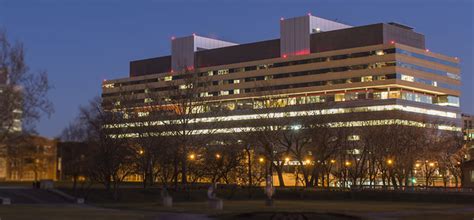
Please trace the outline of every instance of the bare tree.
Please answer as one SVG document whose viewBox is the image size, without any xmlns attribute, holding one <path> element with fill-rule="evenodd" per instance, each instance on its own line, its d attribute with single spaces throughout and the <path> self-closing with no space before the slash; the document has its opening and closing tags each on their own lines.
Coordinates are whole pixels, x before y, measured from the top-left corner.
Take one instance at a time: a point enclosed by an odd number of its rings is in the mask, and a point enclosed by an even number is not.
<svg viewBox="0 0 474 220">
<path fill-rule="evenodd" d="M 5 30 L 0 30 L 0 144 L 5 143 L 7 139 L 11 138 L 20 132 L 22 126 L 25 132 L 34 128 L 34 123 L 38 121 L 42 114 L 50 115 L 53 111 L 52 103 L 47 98 L 47 92 L 51 89 L 46 72 L 42 72 L 36 73 L 30 72 L 25 60 L 24 45 L 20 42 L 12 43 L 8 40 L 7 35 Z"/>
<path fill-rule="evenodd" d="M 127 176 L 133 173 L 133 156 L 134 152 L 129 143 L 127 138 L 115 133 L 111 129 L 107 129 L 107 126 L 117 124 L 123 122 L 123 112 L 108 112 L 103 110 L 102 105 L 104 104 L 100 98 L 96 98 L 90 102 L 88 106 L 80 108 L 80 120 L 86 123 L 88 133 L 87 140 L 91 145 L 90 160 L 92 164 L 88 173 L 90 178 L 103 184 L 107 190 L 111 191 L 114 199 L 118 199 L 120 186 Z M 124 133 L 126 134 L 126 129 Z"/>
</svg>

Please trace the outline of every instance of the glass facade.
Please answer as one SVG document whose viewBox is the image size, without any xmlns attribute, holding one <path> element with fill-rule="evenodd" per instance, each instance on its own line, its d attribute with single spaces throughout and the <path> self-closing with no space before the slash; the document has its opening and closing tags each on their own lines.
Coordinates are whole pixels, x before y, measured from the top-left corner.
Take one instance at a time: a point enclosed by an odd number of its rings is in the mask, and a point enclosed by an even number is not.
<svg viewBox="0 0 474 220">
<path fill-rule="evenodd" d="M 399 61 L 398 62 L 397 60 L 396 65 L 400 67 L 405 68 L 421 71 L 425 72 L 432 73 L 443 76 L 446 76 L 453 79 L 459 80 L 461 79 L 460 75 L 440 70 L 434 69 L 429 68 L 408 63 Z"/>
<path fill-rule="evenodd" d="M 440 59 L 422 54 L 409 51 L 398 48 L 396 48 L 396 53 L 405 55 L 421 59 L 426 60 L 431 62 L 435 62 L 440 64 L 449 66 L 457 68 L 459 68 L 459 64 L 457 63 L 451 62 L 446 60 Z"/>
</svg>

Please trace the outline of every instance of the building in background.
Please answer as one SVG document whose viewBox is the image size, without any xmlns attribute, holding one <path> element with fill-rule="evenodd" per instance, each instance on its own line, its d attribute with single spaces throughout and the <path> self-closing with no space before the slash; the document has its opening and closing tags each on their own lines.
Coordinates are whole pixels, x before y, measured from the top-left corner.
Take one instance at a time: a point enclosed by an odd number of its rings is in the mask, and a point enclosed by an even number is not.
<svg viewBox="0 0 474 220">
<path fill-rule="evenodd" d="M 408 126 L 429 127 L 444 130 L 461 131 L 460 96 L 460 71 L 458 58 L 435 53 L 425 47 L 425 35 L 415 32 L 412 27 L 396 23 L 381 23 L 354 27 L 310 15 L 280 20 L 280 38 L 244 44 L 237 44 L 195 35 L 171 39 L 171 55 L 130 62 L 129 77 L 104 81 L 102 94 L 105 109 L 112 111 L 126 108 L 135 110 L 124 115 L 126 122 L 109 125 L 116 138 L 139 137 L 143 129 L 157 127 L 163 124 L 145 106 L 156 105 L 166 106 L 171 97 L 150 98 L 150 94 L 159 94 L 175 89 L 187 89 L 186 80 L 191 75 L 210 78 L 209 82 L 198 84 L 206 90 L 195 95 L 212 107 L 203 110 L 202 117 L 196 117 L 196 123 L 210 120 L 223 121 L 218 128 L 212 128 L 212 135 L 240 132 L 245 132 L 247 126 L 260 117 L 256 110 L 264 115 L 268 111 L 280 112 L 273 117 L 299 117 L 316 109 L 307 109 L 317 103 L 321 103 L 321 114 L 333 117 L 334 127 L 358 127 L 400 124 Z M 210 131 L 203 122 L 197 133 L 203 134 Z M 214 109 L 220 111 L 210 119 L 204 115 Z M 405 114 L 391 115 L 392 111 Z"/>
<path fill-rule="evenodd" d="M 57 141 L 42 137 L 29 135 L 19 137 L 12 141 L 6 146 L 4 147 L 5 151 L 5 157 L 3 157 L 4 162 L 1 166 L 0 173 L 0 180 L 5 181 L 32 181 L 46 179 L 56 180 L 56 147 Z"/>
<path fill-rule="evenodd" d="M 471 161 L 472 160 L 474 159 L 474 116 L 468 114 L 464 114 L 463 112 L 462 117 L 463 126 L 463 131 L 466 142 L 466 146 L 468 150 L 470 157 Z"/>
</svg>

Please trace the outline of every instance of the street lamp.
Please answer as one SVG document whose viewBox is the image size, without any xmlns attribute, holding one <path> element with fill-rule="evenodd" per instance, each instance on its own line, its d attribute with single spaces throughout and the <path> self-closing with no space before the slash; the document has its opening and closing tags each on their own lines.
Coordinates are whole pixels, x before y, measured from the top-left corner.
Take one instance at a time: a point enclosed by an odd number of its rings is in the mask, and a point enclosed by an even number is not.
<svg viewBox="0 0 474 220">
<path fill-rule="evenodd" d="M 305 161 L 306 165 L 310 165 L 311 161 L 310 159 L 306 159 Z"/>
<path fill-rule="evenodd" d="M 264 162 L 264 158 L 262 157 L 260 157 L 259 160 L 260 163 L 263 163 Z"/>
<path fill-rule="evenodd" d="M 143 150 L 139 150 L 138 152 L 141 156 L 142 154 L 143 156 L 144 152 Z"/>
<path fill-rule="evenodd" d="M 390 167 L 393 163 L 393 160 L 389 159 L 388 158 L 387 163 Z"/>
<path fill-rule="evenodd" d="M 220 159 L 221 157 L 221 155 L 219 154 L 217 154 L 215 155 L 217 159 Z"/>
<path fill-rule="evenodd" d="M 331 161 L 330 159 L 330 163 L 333 164 L 336 162 L 336 161 L 332 159 Z"/>
<path fill-rule="evenodd" d="M 189 157 L 190 160 L 194 160 L 196 156 L 195 154 L 190 154 Z"/>
<path fill-rule="evenodd" d="M 430 167 L 434 167 L 436 165 L 432 162 L 430 163 L 429 164 Z"/>
<path fill-rule="evenodd" d="M 347 166 L 348 168 L 351 164 L 351 162 L 347 161 L 345 163 L 346 168 Z"/>
</svg>

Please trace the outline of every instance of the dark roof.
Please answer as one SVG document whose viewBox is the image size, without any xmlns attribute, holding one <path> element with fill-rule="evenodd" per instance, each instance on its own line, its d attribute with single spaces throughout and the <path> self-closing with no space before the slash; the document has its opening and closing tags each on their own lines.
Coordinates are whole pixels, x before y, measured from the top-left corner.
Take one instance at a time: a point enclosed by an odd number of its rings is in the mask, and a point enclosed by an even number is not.
<svg viewBox="0 0 474 220">
<path fill-rule="evenodd" d="M 415 32 L 406 26 L 395 23 L 380 23 L 374 24 L 311 34 L 310 39 L 310 52 L 315 53 L 327 51 L 382 44 L 388 44 L 394 42 L 422 49 L 425 49 L 425 40 L 424 35 Z M 195 52 L 195 68 L 209 67 L 213 66 L 267 59 L 276 58 L 280 56 L 280 39 L 269 40 L 232 46 L 206 50 L 199 51 Z M 137 60 L 130 62 L 130 77 L 167 72 L 171 71 L 171 56 L 159 57 L 141 60 Z"/>
</svg>

